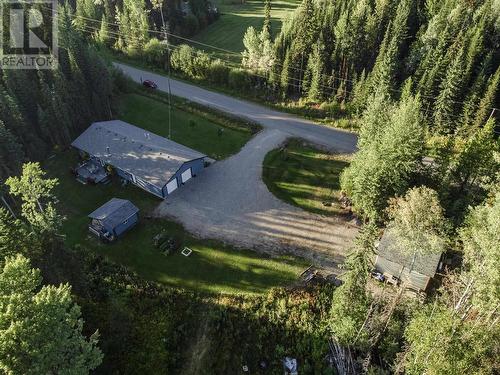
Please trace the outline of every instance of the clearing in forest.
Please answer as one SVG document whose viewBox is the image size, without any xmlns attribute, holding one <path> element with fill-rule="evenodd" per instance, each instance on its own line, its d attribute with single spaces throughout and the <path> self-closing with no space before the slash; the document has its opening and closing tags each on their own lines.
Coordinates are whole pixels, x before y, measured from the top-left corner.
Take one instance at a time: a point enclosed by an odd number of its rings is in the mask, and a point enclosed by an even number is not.
<svg viewBox="0 0 500 375">
<path fill-rule="evenodd" d="M 243 37 L 248 27 L 252 26 L 258 30 L 262 28 L 264 17 L 264 1 L 260 0 L 219 0 L 214 3 L 218 8 L 221 15 L 219 19 L 198 33 L 193 39 L 203 43 L 239 53 L 244 50 L 243 41 Z M 281 28 L 283 19 L 289 14 L 300 4 L 300 0 L 272 0 L 271 23 L 273 35 L 277 35 Z M 222 52 L 220 57 L 234 60 L 235 56 L 231 55 L 224 56 Z M 196 46 L 200 49 L 210 50 L 201 46 Z M 236 55 L 236 61 L 238 61 L 238 57 Z"/>
</svg>

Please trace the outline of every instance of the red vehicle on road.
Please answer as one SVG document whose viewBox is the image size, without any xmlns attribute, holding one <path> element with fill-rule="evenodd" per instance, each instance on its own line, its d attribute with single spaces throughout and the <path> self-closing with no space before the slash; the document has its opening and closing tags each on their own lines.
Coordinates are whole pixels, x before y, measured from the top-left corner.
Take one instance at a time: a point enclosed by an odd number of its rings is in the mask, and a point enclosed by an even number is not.
<svg viewBox="0 0 500 375">
<path fill-rule="evenodd" d="M 157 89 L 157 87 L 158 87 L 156 83 L 150 80 L 145 80 L 142 82 L 143 86 L 153 89 Z"/>
</svg>

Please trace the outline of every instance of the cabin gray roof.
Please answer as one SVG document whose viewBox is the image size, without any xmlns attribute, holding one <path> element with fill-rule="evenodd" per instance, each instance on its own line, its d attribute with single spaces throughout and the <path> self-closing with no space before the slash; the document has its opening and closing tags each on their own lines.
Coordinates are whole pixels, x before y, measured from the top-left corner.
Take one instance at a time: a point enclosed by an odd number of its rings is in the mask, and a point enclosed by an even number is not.
<svg viewBox="0 0 500 375">
<path fill-rule="evenodd" d="M 133 215 L 140 211 L 134 204 L 129 201 L 123 199 L 113 198 L 87 216 L 90 218 L 99 220 L 105 225 L 114 228 Z"/>
<path fill-rule="evenodd" d="M 132 174 L 153 185 L 162 188 L 185 162 L 205 157 L 205 155 L 189 148 L 135 126 L 119 120 L 99 122 L 94 123 L 73 142 L 72 146 L 100 159 L 104 162 Z"/>
<path fill-rule="evenodd" d="M 435 274 L 441 258 L 441 253 L 435 254 L 417 254 L 414 259 L 413 254 L 405 254 L 399 250 L 394 238 L 391 234 L 390 230 L 386 230 L 383 235 L 378 246 L 378 255 L 386 259 L 412 270 L 412 272 L 417 272 L 425 276 L 433 277 Z"/>
</svg>

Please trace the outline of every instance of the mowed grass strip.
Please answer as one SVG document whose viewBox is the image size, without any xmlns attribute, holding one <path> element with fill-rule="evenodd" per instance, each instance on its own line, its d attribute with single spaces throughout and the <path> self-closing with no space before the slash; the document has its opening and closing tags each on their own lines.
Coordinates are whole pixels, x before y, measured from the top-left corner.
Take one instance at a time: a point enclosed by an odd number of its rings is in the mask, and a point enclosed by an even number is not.
<svg viewBox="0 0 500 375">
<path fill-rule="evenodd" d="M 287 285 L 296 280 L 298 275 L 307 265 L 305 261 L 291 257 L 269 258 L 255 252 L 235 249 L 214 241 L 197 239 L 191 236 L 178 224 L 167 220 L 147 218 L 160 201 L 153 196 L 131 185 L 123 187 L 116 178 L 110 185 L 83 185 L 77 182 L 70 173 L 70 168 L 77 164 L 78 158 L 75 151 L 65 151 L 46 161 L 43 165 L 50 177 L 58 177 L 59 183 L 55 192 L 59 199 L 58 208 L 66 217 L 63 227 L 67 245 L 72 246 L 79 244 L 133 270 L 146 279 L 156 281 L 170 286 L 189 289 L 207 293 L 248 294 L 262 294 L 272 287 Z M 113 197 L 128 199 L 140 208 L 140 223 L 116 242 L 112 244 L 103 244 L 88 232 L 88 214 Z M 180 243 L 180 250 L 171 255 L 166 256 L 153 246 L 153 237 L 163 230 L 175 237 Z M 183 247 L 188 247 L 194 251 L 188 258 L 179 253 Z"/>
<path fill-rule="evenodd" d="M 238 152 L 252 136 L 251 132 L 227 127 L 199 115 L 184 111 L 178 106 L 172 106 L 171 113 L 171 132 L 172 140 L 201 152 L 214 159 L 222 159 Z M 157 100 L 138 94 L 125 94 L 120 100 L 120 119 L 127 122 L 150 131 L 158 135 L 168 138 L 169 132 L 168 120 L 169 112 L 168 105 L 162 101 Z"/>
<path fill-rule="evenodd" d="M 193 39 L 200 42 L 228 50 L 238 53 L 244 50 L 243 37 L 248 27 L 252 26 L 258 30 L 262 28 L 264 17 L 264 1 L 260 0 L 249 0 L 244 2 L 233 0 L 223 0 L 217 4 L 221 15 L 219 19 L 198 33 Z M 277 35 L 281 28 L 283 19 L 295 9 L 300 4 L 300 0 L 272 0 L 271 21 L 273 35 Z M 226 56 L 222 53 L 221 57 L 235 59 L 234 55 L 229 54 Z M 210 52 L 210 48 L 201 48 Z"/>
<path fill-rule="evenodd" d="M 347 155 L 332 154 L 319 150 L 299 140 L 293 139 L 284 148 L 271 151 L 265 157 L 263 168 L 263 179 L 269 189 L 275 196 L 284 201 L 312 212 L 332 216 L 346 214 L 340 203 L 340 184 L 339 180 L 340 174 L 349 164 L 349 159 Z"/>
</svg>

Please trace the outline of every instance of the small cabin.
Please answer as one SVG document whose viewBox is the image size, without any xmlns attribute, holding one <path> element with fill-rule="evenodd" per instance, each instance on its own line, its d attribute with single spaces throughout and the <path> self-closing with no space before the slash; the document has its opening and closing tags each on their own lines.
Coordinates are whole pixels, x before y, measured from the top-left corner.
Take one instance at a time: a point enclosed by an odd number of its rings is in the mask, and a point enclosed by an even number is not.
<svg viewBox="0 0 500 375">
<path fill-rule="evenodd" d="M 138 217 L 139 209 L 129 201 L 124 199 L 112 198 L 112 199 L 87 216 L 91 219 L 89 226 L 89 231 L 104 240 L 112 241 L 119 237 L 136 225 L 138 223 L 139 215 Z"/>
<path fill-rule="evenodd" d="M 427 254 L 423 253 L 419 254 L 406 254 L 398 248 L 396 241 L 391 234 L 390 230 L 386 230 L 381 239 L 377 247 L 377 254 L 375 262 L 375 269 L 384 275 L 386 279 L 394 279 L 402 283 L 410 289 L 418 291 L 425 291 L 428 287 L 431 280 L 435 275 L 440 265 L 442 253 Z"/>
</svg>

